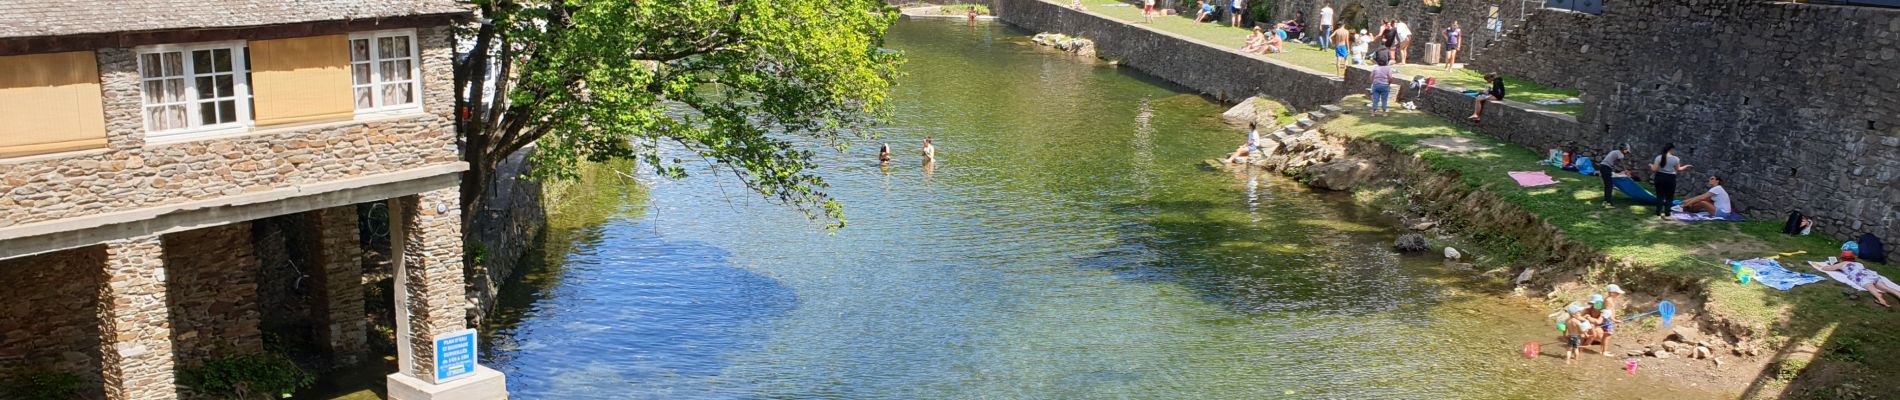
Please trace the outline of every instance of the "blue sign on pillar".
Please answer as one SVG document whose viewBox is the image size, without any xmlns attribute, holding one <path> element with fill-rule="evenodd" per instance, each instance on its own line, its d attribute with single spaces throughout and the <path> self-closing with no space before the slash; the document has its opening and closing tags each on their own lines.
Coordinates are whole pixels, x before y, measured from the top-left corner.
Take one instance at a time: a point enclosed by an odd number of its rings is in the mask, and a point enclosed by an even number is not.
<svg viewBox="0 0 1900 400">
<path fill-rule="evenodd" d="M 435 355 L 434 360 L 436 379 L 437 383 L 445 382 L 470 375 L 475 372 L 477 344 L 476 331 L 471 328 L 434 336 L 434 343 Z"/>
</svg>

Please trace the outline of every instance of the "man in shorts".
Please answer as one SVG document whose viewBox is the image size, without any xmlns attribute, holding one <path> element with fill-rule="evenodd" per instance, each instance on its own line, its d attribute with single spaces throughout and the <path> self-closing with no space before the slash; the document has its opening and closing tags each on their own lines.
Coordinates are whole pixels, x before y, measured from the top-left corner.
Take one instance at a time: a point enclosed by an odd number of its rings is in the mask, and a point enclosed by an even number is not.
<svg viewBox="0 0 1900 400">
<path fill-rule="evenodd" d="M 1144 9 L 1143 10 L 1143 15 L 1147 23 L 1154 23 L 1156 0 L 1143 0 Z"/>
<path fill-rule="evenodd" d="M 1352 34 L 1344 25 L 1340 25 L 1333 30 L 1330 34 L 1330 42 L 1335 52 L 1335 68 L 1336 72 L 1343 74 L 1348 62 L 1350 56 L 1349 49 L 1349 45 L 1352 41 Z"/>
</svg>

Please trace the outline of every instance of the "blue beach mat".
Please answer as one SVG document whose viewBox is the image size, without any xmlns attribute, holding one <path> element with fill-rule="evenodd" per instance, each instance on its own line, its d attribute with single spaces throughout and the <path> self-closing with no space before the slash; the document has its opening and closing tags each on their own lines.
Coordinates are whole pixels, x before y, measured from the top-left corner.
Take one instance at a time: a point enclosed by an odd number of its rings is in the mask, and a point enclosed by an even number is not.
<svg viewBox="0 0 1900 400">
<path fill-rule="evenodd" d="M 1613 186 L 1630 198 L 1646 204 L 1652 204 L 1657 201 L 1657 197 L 1634 180 L 1628 177 L 1614 177 L 1612 180 Z"/>
<path fill-rule="evenodd" d="M 1817 275 L 1793 272 L 1783 267 L 1776 261 L 1762 258 L 1740 261 L 1730 261 L 1731 269 L 1752 268 L 1755 272 L 1751 280 L 1782 291 L 1787 291 L 1796 286 L 1823 281 L 1828 279 Z"/>
</svg>

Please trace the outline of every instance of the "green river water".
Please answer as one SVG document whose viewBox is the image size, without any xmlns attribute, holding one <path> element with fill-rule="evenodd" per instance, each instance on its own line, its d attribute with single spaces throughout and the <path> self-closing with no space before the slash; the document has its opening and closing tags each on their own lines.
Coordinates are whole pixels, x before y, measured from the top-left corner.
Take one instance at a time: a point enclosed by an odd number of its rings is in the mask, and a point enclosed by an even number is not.
<svg viewBox="0 0 1900 400">
<path fill-rule="evenodd" d="M 1557 359 L 1517 357 L 1518 342 L 1555 337 L 1534 307 L 1434 256 L 1402 256 L 1390 250 L 1394 222 L 1351 202 L 1349 195 L 1313 193 L 1281 177 L 1204 170 L 1200 162 L 1230 150 L 1244 135 L 1216 119 L 1224 106 L 1130 69 L 1088 64 L 1029 44 L 1023 33 L 998 24 L 906 20 L 893 27 L 888 45 L 909 55 L 891 123 L 847 152 L 819 152 L 833 194 L 845 203 L 851 226 L 831 234 L 789 209 L 762 201 L 729 178 L 705 171 L 679 181 L 655 180 L 636 170 L 638 185 L 598 185 L 598 218 L 554 237 L 549 266 L 526 272 L 485 340 L 484 363 L 506 372 L 516 399 L 808 399 L 1421 398 L 1650 397 L 1648 377 L 1579 379 Z M 942 160 L 926 169 L 915 154 L 924 136 L 935 137 Z M 874 162 L 877 142 L 890 142 L 899 158 L 887 171 Z"/>
</svg>

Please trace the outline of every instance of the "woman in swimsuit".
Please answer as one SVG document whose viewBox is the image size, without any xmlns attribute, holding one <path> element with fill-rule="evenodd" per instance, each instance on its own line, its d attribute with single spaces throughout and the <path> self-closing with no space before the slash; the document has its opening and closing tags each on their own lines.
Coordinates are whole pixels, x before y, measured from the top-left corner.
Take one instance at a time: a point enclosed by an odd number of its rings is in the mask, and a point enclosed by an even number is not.
<svg viewBox="0 0 1900 400">
<path fill-rule="evenodd" d="M 1819 267 L 1823 271 L 1839 272 L 1847 276 L 1849 280 L 1854 282 L 1873 294 L 1876 302 L 1884 307 L 1893 308 L 1882 296 L 1883 293 L 1900 297 L 1900 286 L 1858 262 L 1855 254 L 1850 251 L 1843 251 L 1837 263 Z"/>
</svg>

